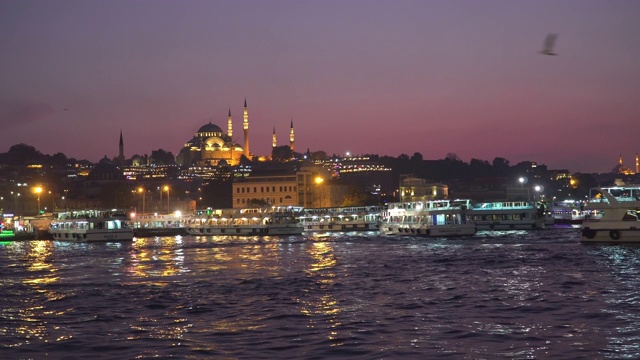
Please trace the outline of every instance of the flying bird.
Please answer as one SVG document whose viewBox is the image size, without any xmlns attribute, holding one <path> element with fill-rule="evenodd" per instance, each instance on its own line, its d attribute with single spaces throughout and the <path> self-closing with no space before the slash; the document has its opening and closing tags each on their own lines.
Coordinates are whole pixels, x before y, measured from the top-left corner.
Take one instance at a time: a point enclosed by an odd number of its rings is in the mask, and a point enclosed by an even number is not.
<svg viewBox="0 0 640 360">
<path fill-rule="evenodd" d="M 557 54 L 553 52 L 553 50 L 554 44 L 558 35 L 556 34 L 548 34 L 545 39 L 543 47 L 543 50 L 539 52 L 544 55 L 557 55 Z"/>
</svg>

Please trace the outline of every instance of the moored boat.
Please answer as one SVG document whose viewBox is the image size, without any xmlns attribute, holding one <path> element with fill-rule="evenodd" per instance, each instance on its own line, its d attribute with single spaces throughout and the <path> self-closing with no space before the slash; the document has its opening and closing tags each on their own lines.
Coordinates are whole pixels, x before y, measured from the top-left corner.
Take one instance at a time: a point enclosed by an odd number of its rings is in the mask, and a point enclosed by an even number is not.
<svg viewBox="0 0 640 360">
<path fill-rule="evenodd" d="M 601 191 L 600 202 L 590 202 L 587 206 L 596 207 L 601 210 L 603 215 L 600 219 L 585 219 L 581 227 L 581 242 L 587 242 L 628 243 L 640 243 L 640 221 L 639 217 L 640 213 L 636 201 L 620 201 L 613 195 L 606 191 Z"/>
<path fill-rule="evenodd" d="M 581 224 L 586 218 L 593 219 L 602 217 L 602 215 L 598 209 L 591 209 L 585 208 L 585 204 L 582 202 L 578 202 L 570 200 L 565 200 L 565 201 L 553 203 L 551 206 L 551 214 L 554 219 L 555 223 L 562 224 Z"/>
<path fill-rule="evenodd" d="M 298 235 L 303 233 L 303 227 L 299 220 L 299 208 L 287 207 L 273 207 L 269 208 L 241 209 L 217 210 L 206 217 L 192 219 L 186 231 L 192 235 L 217 235 L 240 236 L 293 235 Z"/>
<path fill-rule="evenodd" d="M 377 231 L 381 212 L 383 211 L 383 207 L 379 206 L 362 206 L 358 207 L 315 208 L 305 208 L 300 216 L 300 220 L 304 228 L 304 232 L 332 232 L 337 231 L 341 232 L 358 231 Z"/>
<path fill-rule="evenodd" d="M 544 208 L 537 208 L 535 203 L 526 201 L 502 201 L 498 202 L 490 202 L 474 203 L 468 210 L 469 219 L 474 222 L 479 230 L 520 230 L 541 229 L 545 227 L 546 220 L 544 214 Z"/>
<path fill-rule="evenodd" d="M 127 217 L 125 213 L 114 210 L 109 211 L 99 210 L 84 210 L 82 211 L 76 211 L 59 213 L 57 219 L 53 220 L 50 225 L 49 232 L 53 240 L 79 242 L 118 241 L 131 241 L 134 237 L 133 229 L 127 226 Z"/>
<path fill-rule="evenodd" d="M 129 219 L 126 226 L 133 229 L 135 238 L 136 237 L 168 236 L 187 235 L 187 226 L 188 216 L 183 216 L 179 210 L 174 213 L 170 214 L 160 214 L 156 213 L 148 214 L 143 214 L 133 213 L 129 215 Z"/>
<path fill-rule="evenodd" d="M 477 230 L 476 226 L 468 217 L 466 210 L 469 203 L 465 201 L 464 203 L 446 200 L 433 200 L 429 201 L 401 202 L 389 203 L 387 209 L 383 214 L 380 224 L 380 232 L 385 235 L 417 236 L 424 237 L 445 237 L 468 236 L 474 235 Z"/>
</svg>

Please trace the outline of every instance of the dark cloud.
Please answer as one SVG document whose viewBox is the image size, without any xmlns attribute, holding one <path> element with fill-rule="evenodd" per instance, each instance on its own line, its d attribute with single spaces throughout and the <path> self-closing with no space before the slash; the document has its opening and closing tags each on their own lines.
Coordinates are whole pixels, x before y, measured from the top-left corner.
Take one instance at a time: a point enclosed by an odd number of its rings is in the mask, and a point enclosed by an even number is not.
<svg viewBox="0 0 640 360">
<path fill-rule="evenodd" d="M 0 126 L 5 129 L 12 128 L 31 123 L 35 123 L 52 115 L 55 113 L 54 107 L 47 103 L 29 100 L 21 101 L 16 101 L 0 100 Z"/>
</svg>

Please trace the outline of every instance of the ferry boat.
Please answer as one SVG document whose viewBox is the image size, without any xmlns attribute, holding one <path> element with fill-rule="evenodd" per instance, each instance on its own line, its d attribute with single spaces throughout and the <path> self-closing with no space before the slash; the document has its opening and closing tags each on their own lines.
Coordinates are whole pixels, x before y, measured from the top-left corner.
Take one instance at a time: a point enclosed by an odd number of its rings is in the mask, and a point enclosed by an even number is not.
<svg viewBox="0 0 640 360">
<path fill-rule="evenodd" d="M 639 217 L 640 213 L 639 208 L 640 203 L 635 199 L 629 199 L 625 202 L 624 197 L 617 197 L 607 190 L 602 190 L 600 193 L 599 201 L 587 203 L 589 207 L 596 207 L 602 211 L 603 216 L 599 219 L 585 219 L 581 227 L 581 242 L 633 243 L 640 243 L 640 221 Z"/>
<path fill-rule="evenodd" d="M 304 229 L 299 219 L 301 208 L 291 207 L 272 207 L 270 208 L 238 209 L 214 210 L 208 216 L 196 217 L 190 221 L 187 232 L 192 235 L 218 235 L 241 236 L 290 235 L 298 235 L 302 234 Z"/>
<path fill-rule="evenodd" d="M 640 185 L 626 185 L 624 186 L 614 186 L 594 188 L 590 188 L 588 202 L 589 208 L 597 207 L 598 203 L 608 203 L 609 201 L 604 195 L 605 192 L 612 195 L 618 202 L 624 203 L 625 206 L 636 208 L 640 208 Z"/>
<path fill-rule="evenodd" d="M 383 213 L 380 223 L 380 232 L 385 235 L 417 236 L 426 237 L 443 237 L 470 236 L 476 233 L 477 227 L 468 217 L 467 210 L 470 205 L 469 201 L 432 200 L 432 201 L 398 202 L 388 204 L 387 210 Z"/>
<path fill-rule="evenodd" d="M 587 218 L 601 218 L 602 215 L 598 209 L 586 209 L 584 203 L 578 202 L 571 200 L 564 200 L 566 201 L 553 203 L 551 208 L 551 212 L 555 222 L 561 224 L 580 224 Z"/>
<path fill-rule="evenodd" d="M 485 202 L 472 204 L 467 213 L 470 220 L 474 222 L 479 230 L 517 230 L 540 229 L 545 228 L 546 220 L 544 214 L 544 207 L 538 208 L 534 202 L 522 201 L 504 201 L 500 202 Z"/>
<path fill-rule="evenodd" d="M 50 223 L 49 232 L 53 240 L 83 242 L 110 241 L 131 241 L 134 237 L 133 229 L 127 226 L 127 217 L 125 213 L 114 210 L 109 211 L 97 210 L 84 210 L 80 211 L 64 212 L 58 214 L 57 218 Z"/>
<path fill-rule="evenodd" d="M 135 237 L 171 236 L 182 235 L 187 235 L 187 223 L 190 216 L 183 216 L 179 210 L 171 214 L 157 214 L 159 213 L 148 214 L 130 213 L 127 227 L 133 228 Z"/>
<path fill-rule="evenodd" d="M 381 206 L 364 206 L 360 207 L 347 207 L 325 208 L 307 208 L 303 209 L 300 219 L 305 232 L 329 232 L 368 231 L 378 231 L 378 223 L 380 215 L 384 208 Z"/>
</svg>

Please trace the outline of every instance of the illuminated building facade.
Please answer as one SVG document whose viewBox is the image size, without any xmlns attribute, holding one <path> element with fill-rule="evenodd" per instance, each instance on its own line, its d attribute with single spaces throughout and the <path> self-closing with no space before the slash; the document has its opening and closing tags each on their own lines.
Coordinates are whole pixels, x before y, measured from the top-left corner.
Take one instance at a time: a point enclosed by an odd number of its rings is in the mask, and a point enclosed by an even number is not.
<svg viewBox="0 0 640 360">
<path fill-rule="evenodd" d="M 404 202 L 421 201 L 427 201 L 437 199 L 448 199 L 448 186 L 440 183 L 431 183 L 424 179 L 411 177 L 408 177 L 401 180 L 400 185 L 400 201 Z"/>
<path fill-rule="evenodd" d="M 233 195 L 233 208 L 245 208 L 265 206 L 297 206 L 297 194 L 298 188 L 295 174 L 253 175 L 238 179 L 234 179 L 232 187 Z"/>
<path fill-rule="evenodd" d="M 229 135 L 224 133 L 220 127 L 212 123 L 208 123 L 201 127 L 190 141 L 186 142 L 177 157 L 177 162 L 182 166 L 215 166 L 225 164 L 233 166 L 238 165 L 243 154 L 243 148 L 234 142 Z"/>
<path fill-rule="evenodd" d="M 622 155 L 619 156 L 619 160 L 618 165 L 616 165 L 612 171 L 612 173 L 614 173 L 626 175 L 633 175 L 638 172 L 637 171 L 638 163 L 638 157 L 636 153 L 636 172 L 635 172 L 630 168 L 626 166 L 623 164 Z"/>
</svg>

